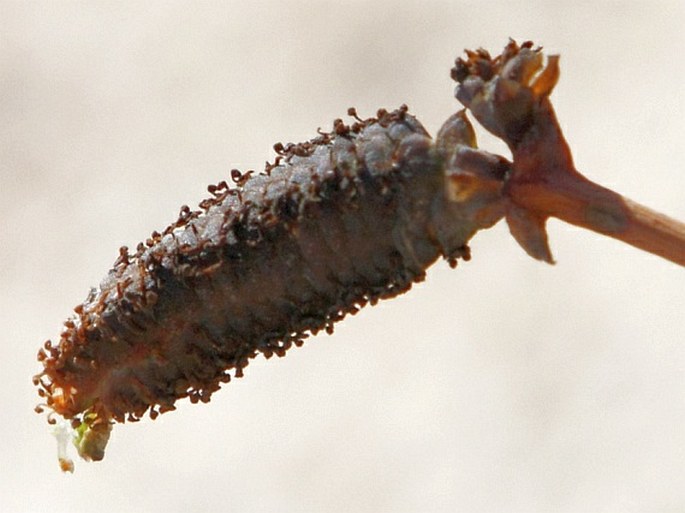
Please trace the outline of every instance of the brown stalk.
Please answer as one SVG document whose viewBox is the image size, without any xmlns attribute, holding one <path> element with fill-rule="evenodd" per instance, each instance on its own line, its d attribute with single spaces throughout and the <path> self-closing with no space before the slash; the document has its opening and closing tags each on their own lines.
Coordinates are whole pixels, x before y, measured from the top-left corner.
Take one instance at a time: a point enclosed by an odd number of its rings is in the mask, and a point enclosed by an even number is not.
<svg viewBox="0 0 685 513">
<path fill-rule="evenodd" d="M 589 180 L 575 169 L 569 148 L 562 134 L 548 98 L 544 98 L 534 122 L 536 129 L 530 132 L 513 147 L 514 159 L 513 171 L 507 183 L 506 193 L 515 205 L 542 218 L 553 216 L 569 223 L 612 237 L 681 265 L 685 267 L 685 224 L 652 210 Z"/>
<path fill-rule="evenodd" d="M 504 193 L 510 203 L 506 217 L 513 236 L 531 256 L 552 263 L 552 256 L 546 241 L 545 221 L 552 216 L 581 227 L 612 237 L 685 267 L 685 224 L 654 211 L 589 180 L 575 169 L 570 151 L 557 121 L 549 96 L 559 77 L 558 56 L 550 56 L 546 67 L 541 72 L 542 56 L 539 48 L 533 49 L 531 43 L 525 43 L 520 47 L 512 40 L 501 56 L 493 59 L 483 50 L 467 52 L 468 60 L 458 60 L 452 76 L 460 83 L 456 96 L 485 127 L 507 143 L 514 157 L 511 172 L 506 182 Z"/>
<path fill-rule="evenodd" d="M 517 181 L 509 183 L 508 194 L 512 202 L 528 211 L 547 217 L 552 216 L 572 224 L 615 238 L 638 248 L 657 255 L 685 267 L 685 224 L 648 208 L 620 195 L 593 182 L 578 173 L 573 173 L 563 170 L 549 175 L 545 181 Z"/>
</svg>

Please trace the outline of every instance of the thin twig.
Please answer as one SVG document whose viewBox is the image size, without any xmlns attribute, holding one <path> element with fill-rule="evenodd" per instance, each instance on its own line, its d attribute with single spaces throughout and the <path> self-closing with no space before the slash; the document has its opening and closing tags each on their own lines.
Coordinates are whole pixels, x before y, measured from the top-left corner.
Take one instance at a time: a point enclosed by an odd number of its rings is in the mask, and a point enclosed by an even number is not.
<svg viewBox="0 0 685 513">
<path fill-rule="evenodd" d="M 572 224 L 615 238 L 638 248 L 659 256 L 685 267 L 685 224 L 650 209 L 582 177 L 574 177 L 567 175 L 553 181 L 522 183 L 509 188 L 510 195 L 515 202 L 527 210 L 555 217 Z"/>
<path fill-rule="evenodd" d="M 556 118 L 549 96 L 559 77 L 559 56 L 549 56 L 546 68 L 542 68 L 543 53 L 529 42 L 519 46 L 512 40 L 502 54 L 493 60 L 485 50 L 467 51 L 467 60 L 458 59 L 452 77 L 460 84 L 456 97 L 469 109 L 482 125 L 507 143 L 514 157 L 511 172 L 506 181 L 504 192 L 510 203 L 507 218 L 512 234 L 523 248 L 533 257 L 552 263 L 544 222 L 551 216 L 617 239 L 685 267 L 685 224 L 643 206 L 589 180 L 575 169 L 571 153 Z"/>
</svg>

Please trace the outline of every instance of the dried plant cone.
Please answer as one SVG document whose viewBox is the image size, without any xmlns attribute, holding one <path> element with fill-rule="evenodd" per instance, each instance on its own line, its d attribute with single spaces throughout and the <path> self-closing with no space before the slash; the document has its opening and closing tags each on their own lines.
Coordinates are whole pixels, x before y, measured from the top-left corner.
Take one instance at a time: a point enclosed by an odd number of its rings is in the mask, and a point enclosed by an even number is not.
<svg viewBox="0 0 685 513">
<path fill-rule="evenodd" d="M 59 423 L 60 465 L 65 471 L 74 469 L 64 450 L 65 440 L 72 436 L 80 455 L 87 460 L 102 460 L 113 424 L 139 420 L 146 412 L 152 417 L 174 409 L 177 399 L 207 402 L 220 385 L 238 377 L 256 354 L 283 356 L 288 349 L 320 331 L 332 332 L 333 324 L 367 304 L 399 295 L 424 278 L 426 269 L 440 257 L 454 266 L 458 260 L 471 258 L 467 243 L 474 234 L 506 218 L 513 236 L 532 257 L 552 262 L 544 223 L 550 215 L 598 231 L 685 265 L 685 230 L 682 224 L 657 214 L 587 180 L 574 169 L 570 152 L 556 121 L 549 97 L 558 77 L 558 58 L 552 56 L 543 70 L 541 50 L 512 42 L 493 60 L 486 51 L 467 52 L 467 60 L 459 59 L 452 75 L 459 82 L 457 97 L 482 125 L 510 145 L 514 162 L 477 148 L 474 132 L 463 110 L 449 117 L 434 140 L 404 106 L 392 112 L 380 110 L 374 118 L 362 119 L 350 108 L 351 124 L 336 119 L 332 129 L 305 143 L 274 146 L 278 156 L 262 173 L 231 171 L 232 187 L 226 181 L 208 188 L 210 195 L 196 211 L 183 206 L 179 218 L 162 232 L 155 232 L 131 254 L 124 246 L 108 274 L 66 322 L 58 344 L 47 341 L 37 356 L 44 368 L 34 379 L 51 423 L 62 417 L 68 424 Z"/>
</svg>

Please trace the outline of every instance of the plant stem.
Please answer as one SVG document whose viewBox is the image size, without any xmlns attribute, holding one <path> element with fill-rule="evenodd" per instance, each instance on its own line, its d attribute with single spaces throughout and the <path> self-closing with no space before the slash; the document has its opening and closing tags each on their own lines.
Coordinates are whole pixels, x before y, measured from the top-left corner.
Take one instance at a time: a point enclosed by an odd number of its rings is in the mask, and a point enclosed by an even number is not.
<svg viewBox="0 0 685 513">
<path fill-rule="evenodd" d="M 534 117 L 534 126 L 521 140 L 511 144 L 514 159 L 513 170 L 506 187 L 506 193 L 514 204 L 535 216 L 545 218 L 552 216 L 567 222 L 614 238 L 685 267 L 685 224 L 654 211 L 589 180 L 575 169 L 570 149 L 562 133 L 549 99 L 545 98 L 540 101 Z"/>
<path fill-rule="evenodd" d="M 510 183 L 508 187 L 509 196 L 514 203 L 531 212 L 556 217 L 571 224 L 595 231 L 622 241 L 640 249 L 650 252 L 685 267 L 685 224 L 654 211 L 597 184 L 587 179 L 578 173 L 555 173 L 547 176 L 545 181 Z"/>
<path fill-rule="evenodd" d="M 528 42 L 519 45 L 511 39 L 501 55 L 493 59 L 484 49 L 466 52 L 467 59 L 457 59 L 451 75 L 459 84 L 455 96 L 486 129 L 506 142 L 513 154 L 513 162 L 505 180 L 503 194 L 508 202 L 506 217 L 512 235 L 527 253 L 535 258 L 552 263 L 545 226 L 546 220 L 551 216 L 617 239 L 685 267 L 685 224 L 653 211 L 587 179 L 575 169 L 571 152 L 562 132 L 549 97 L 559 78 L 559 56 L 550 56 L 544 69 L 541 49 Z"/>
</svg>

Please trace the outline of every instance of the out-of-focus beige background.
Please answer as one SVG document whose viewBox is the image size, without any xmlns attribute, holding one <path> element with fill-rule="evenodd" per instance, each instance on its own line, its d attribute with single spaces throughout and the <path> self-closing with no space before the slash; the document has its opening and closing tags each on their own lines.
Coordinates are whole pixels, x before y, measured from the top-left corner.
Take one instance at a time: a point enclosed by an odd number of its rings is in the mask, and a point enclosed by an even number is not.
<svg viewBox="0 0 685 513">
<path fill-rule="evenodd" d="M 108 270 L 123 243 L 130 246 L 174 220 L 181 204 L 196 205 L 206 194 L 206 185 L 226 178 L 231 167 L 259 168 L 273 156 L 272 143 L 307 140 L 354 104 L 363 116 L 405 102 L 433 134 L 457 107 L 448 71 L 463 48 L 483 46 L 497 53 L 509 38 L 532 39 L 562 56 L 562 78 L 552 98 L 580 169 L 592 178 L 674 217 L 685 219 L 685 60 L 685 9 L 681 2 L 291 2 L 0 2 L 0 233 L 1 389 L 0 511 L 7 512 L 205 512 L 209 511 L 354 512 L 672 512 L 685 510 L 685 270 L 622 244 L 554 221 L 549 225 L 556 267 L 529 260 L 500 225 L 475 237 L 472 260 L 453 271 L 441 263 L 431 269 L 427 280 L 402 297 L 368 309 L 340 324 L 333 336 L 317 336 L 283 360 L 257 361 L 207 405 L 180 403 L 178 412 L 115 429 L 104 461 L 93 465 L 78 461 L 75 475 L 62 475 L 57 468 L 55 443 L 43 418 L 32 412 L 37 399 L 30 377 L 40 369 L 34 355 L 45 338 L 57 338 L 63 321 Z M 498 142 L 483 134 L 480 143 L 492 151 L 505 152 Z"/>
</svg>

